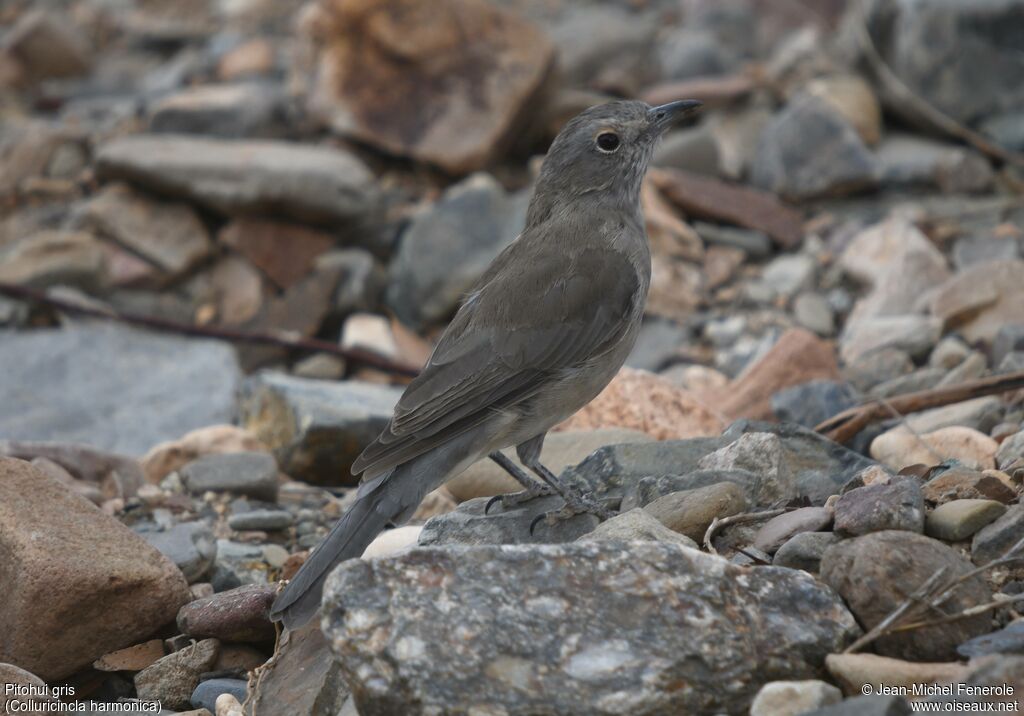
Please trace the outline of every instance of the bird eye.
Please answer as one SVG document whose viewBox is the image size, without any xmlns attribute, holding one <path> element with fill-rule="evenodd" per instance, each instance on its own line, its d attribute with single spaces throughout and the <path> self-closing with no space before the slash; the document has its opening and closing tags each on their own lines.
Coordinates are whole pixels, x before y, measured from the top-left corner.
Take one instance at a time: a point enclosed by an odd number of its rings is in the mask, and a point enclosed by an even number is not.
<svg viewBox="0 0 1024 716">
<path fill-rule="evenodd" d="M 617 134 L 610 132 L 605 132 L 598 135 L 596 142 L 599 149 L 606 153 L 611 153 L 617 150 L 620 144 L 620 140 Z"/>
</svg>

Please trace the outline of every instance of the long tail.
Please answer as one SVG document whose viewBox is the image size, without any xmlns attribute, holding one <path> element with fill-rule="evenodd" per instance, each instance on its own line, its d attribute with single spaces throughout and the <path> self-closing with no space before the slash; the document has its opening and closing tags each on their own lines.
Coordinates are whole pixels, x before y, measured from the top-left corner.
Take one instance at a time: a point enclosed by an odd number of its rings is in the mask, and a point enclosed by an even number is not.
<svg viewBox="0 0 1024 716">
<path fill-rule="evenodd" d="M 303 565 L 272 605 L 270 619 L 283 622 L 287 629 L 293 630 L 307 623 L 320 607 L 324 583 L 331 570 L 342 561 L 360 556 L 374 538 L 403 511 L 402 506 L 392 499 L 382 485 L 389 475 L 384 475 L 361 488 L 357 499 Z"/>
</svg>

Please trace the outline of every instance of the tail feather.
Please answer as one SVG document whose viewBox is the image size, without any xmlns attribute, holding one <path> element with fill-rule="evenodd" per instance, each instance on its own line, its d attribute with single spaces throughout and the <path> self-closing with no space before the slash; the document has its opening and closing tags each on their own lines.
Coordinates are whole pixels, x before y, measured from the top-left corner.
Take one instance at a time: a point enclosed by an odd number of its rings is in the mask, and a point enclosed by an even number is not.
<svg viewBox="0 0 1024 716">
<path fill-rule="evenodd" d="M 324 583 L 331 570 L 342 561 L 360 556 L 365 549 L 395 515 L 387 515 L 387 496 L 378 488 L 362 494 L 335 525 L 327 536 L 302 566 L 284 590 L 277 597 L 270 611 L 270 618 L 275 621 L 282 621 L 286 629 L 293 630 L 307 623 L 320 607 Z"/>
</svg>

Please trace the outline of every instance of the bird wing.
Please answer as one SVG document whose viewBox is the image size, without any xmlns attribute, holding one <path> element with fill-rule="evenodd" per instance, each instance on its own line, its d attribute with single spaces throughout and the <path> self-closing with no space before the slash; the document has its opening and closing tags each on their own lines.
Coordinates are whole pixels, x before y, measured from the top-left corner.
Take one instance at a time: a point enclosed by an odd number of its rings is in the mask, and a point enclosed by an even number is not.
<svg viewBox="0 0 1024 716">
<path fill-rule="evenodd" d="M 560 246 L 546 235 L 526 233 L 502 253 L 446 329 L 422 373 L 406 388 L 396 407 L 393 418 L 377 440 L 365 449 L 355 462 L 351 471 L 371 477 L 417 456 L 484 421 L 496 411 L 509 408 L 536 394 L 563 370 L 578 366 L 616 345 L 629 326 L 629 318 L 642 298 L 637 270 L 623 253 L 606 248 Z"/>
</svg>

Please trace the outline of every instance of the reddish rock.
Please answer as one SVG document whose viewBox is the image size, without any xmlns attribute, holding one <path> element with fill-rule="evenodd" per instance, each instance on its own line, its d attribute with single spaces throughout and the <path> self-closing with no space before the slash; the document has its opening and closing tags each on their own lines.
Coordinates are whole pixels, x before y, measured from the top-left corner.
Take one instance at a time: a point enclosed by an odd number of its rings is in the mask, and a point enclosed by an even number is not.
<svg viewBox="0 0 1024 716">
<path fill-rule="evenodd" d="M 219 233 L 218 239 L 244 256 L 263 272 L 280 288 L 287 289 L 299 281 L 313 269 L 316 259 L 334 245 L 334 237 L 325 232 L 282 222 L 250 218 L 239 218 L 230 223 Z"/>
<path fill-rule="evenodd" d="M 334 130 L 395 154 L 435 164 L 452 173 L 465 174 L 490 164 L 515 139 L 533 110 L 554 60 L 553 45 L 540 28 L 514 14 L 482 0 L 436 0 L 427 4 L 418 0 L 321 0 L 310 24 L 321 48 L 312 105 Z"/>
<path fill-rule="evenodd" d="M 274 640 L 275 630 L 269 618 L 269 609 L 274 599 L 277 588 L 273 585 L 245 585 L 241 587 L 188 603 L 177 614 L 177 624 L 182 633 L 193 638 L 214 638 L 227 642 L 261 642 Z"/>
<path fill-rule="evenodd" d="M 706 406 L 699 402 L 690 394 L 672 384 L 669 380 L 645 371 L 624 367 L 605 389 L 590 403 L 570 418 L 557 426 L 555 430 L 590 430 L 600 428 L 623 428 L 641 431 L 659 440 L 666 440 L 719 435 L 724 428 L 722 420 Z"/>
<path fill-rule="evenodd" d="M 773 394 L 785 388 L 816 380 L 841 380 L 834 350 L 832 346 L 804 329 L 795 328 L 787 331 L 761 359 L 747 368 L 709 403 L 730 420 L 741 418 L 774 419 L 770 401 Z"/>
<path fill-rule="evenodd" d="M 0 457 L 0 584 L 4 584 L 4 598 L 0 602 L 0 660 L 19 664 L 49 681 L 63 678 L 111 651 L 135 644 L 174 619 L 180 606 L 189 599 L 188 584 L 176 566 L 127 527 L 21 460 Z"/>
</svg>

